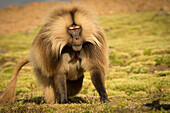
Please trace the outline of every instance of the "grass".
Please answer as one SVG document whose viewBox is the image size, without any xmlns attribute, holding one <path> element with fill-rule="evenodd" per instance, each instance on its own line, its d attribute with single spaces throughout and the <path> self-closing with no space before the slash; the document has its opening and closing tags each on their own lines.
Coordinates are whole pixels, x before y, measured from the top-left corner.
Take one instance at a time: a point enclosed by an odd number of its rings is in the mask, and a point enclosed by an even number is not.
<svg viewBox="0 0 170 113">
<path fill-rule="evenodd" d="M 105 76 L 106 80 L 106 87 L 109 98 L 111 102 L 103 104 L 99 103 L 99 96 L 91 82 L 89 72 L 85 73 L 85 77 L 82 90 L 76 97 L 71 98 L 72 102 L 68 104 L 53 104 L 55 105 L 46 104 L 42 92 L 38 90 L 35 76 L 32 68 L 30 64 L 26 65 L 20 72 L 17 84 L 17 93 L 15 101 L 10 105 L 0 106 L 0 111 L 3 112 L 81 112 L 85 113 L 98 112 L 121 112 L 125 113 L 130 112 L 170 112 L 170 39 L 170 16 L 156 16 L 156 13 L 152 12 L 135 12 L 137 13 L 116 14 L 100 16 L 99 20 L 106 33 L 108 39 L 110 55 L 109 53 L 110 64 L 107 75 Z M 18 33 L 10 35 L 6 35 L 0 36 L 0 90 L 4 90 L 10 79 L 11 75 L 16 63 L 28 55 L 31 43 L 36 35 L 41 26 L 30 33 Z"/>
</svg>

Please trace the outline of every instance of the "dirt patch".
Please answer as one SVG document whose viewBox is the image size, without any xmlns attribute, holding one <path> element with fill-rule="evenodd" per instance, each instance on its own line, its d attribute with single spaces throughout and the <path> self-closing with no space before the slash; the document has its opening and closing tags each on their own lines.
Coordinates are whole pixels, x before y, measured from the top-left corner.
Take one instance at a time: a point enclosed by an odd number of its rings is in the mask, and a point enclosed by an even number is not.
<svg viewBox="0 0 170 113">
<path fill-rule="evenodd" d="M 7 62 L 15 62 L 14 58 L 9 57 L 5 57 L 1 59 L 0 62 L 0 66 L 2 66 Z"/>
<path fill-rule="evenodd" d="M 2 54 L 6 52 L 6 48 L 0 48 L 0 54 Z"/>
<path fill-rule="evenodd" d="M 10 34 L 18 32 L 22 32 L 33 28 L 38 25 L 44 24 L 45 20 L 45 17 L 47 10 L 59 2 L 35 2 L 22 6 L 10 6 L 0 10 L 0 34 L 2 35 L 6 34 Z M 131 12 L 142 11 L 159 11 L 162 7 L 166 12 L 170 11 L 170 0 L 80 0 L 82 1 L 77 1 L 83 4 L 87 4 L 88 5 L 93 9 L 100 15 L 104 14 L 121 13 Z"/>
<path fill-rule="evenodd" d="M 170 69 L 168 66 L 169 65 L 161 64 L 163 65 L 153 66 L 148 67 L 152 70 L 161 71 L 165 71 Z"/>
<path fill-rule="evenodd" d="M 155 67 L 155 70 L 160 71 L 162 71 L 169 70 L 169 69 L 168 65 L 159 65 Z"/>
</svg>

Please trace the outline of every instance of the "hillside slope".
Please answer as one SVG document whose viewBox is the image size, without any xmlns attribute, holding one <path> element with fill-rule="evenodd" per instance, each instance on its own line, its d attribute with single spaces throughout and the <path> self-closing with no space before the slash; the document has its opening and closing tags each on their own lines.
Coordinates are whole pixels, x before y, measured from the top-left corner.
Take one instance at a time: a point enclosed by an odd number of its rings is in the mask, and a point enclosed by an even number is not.
<svg viewBox="0 0 170 113">
<path fill-rule="evenodd" d="M 5 8 L 0 10 L 0 34 L 10 34 L 18 32 L 26 31 L 27 30 L 36 28 L 39 25 L 43 24 L 45 20 L 45 17 L 47 10 L 59 2 L 35 2 L 22 6 L 9 6 Z M 145 11 L 158 11 L 162 8 L 166 11 L 170 11 L 170 0 L 80 0 L 82 1 L 77 1 L 83 4 L 87 4 L 88 5 L 93 9 L 100 15 L 107 14 L 115 13 L 119 13 Z"/>
</svg>

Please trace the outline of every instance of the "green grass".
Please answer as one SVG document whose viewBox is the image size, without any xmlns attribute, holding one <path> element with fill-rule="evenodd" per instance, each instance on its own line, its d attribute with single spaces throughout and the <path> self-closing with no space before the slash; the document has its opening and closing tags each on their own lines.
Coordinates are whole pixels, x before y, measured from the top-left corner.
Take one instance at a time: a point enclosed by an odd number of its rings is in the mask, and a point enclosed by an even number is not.
<svg viewBox="0 0 170 113">
<path fill-rule="evenodd" d="M 10 105 L 0 106 L 1 112 L 72 112 L 82 112 L 86 113 L 97 112 L 101 113 L 114 112 L 165 112 L 165 113 L 170 111 L 170 40 L 170 16 L 156 16 L 156 13 L 146 12 L 136 13 L 116 14 L 100 16 L 99 20 L 106 33 L 108 40 L 110 52 L 109 57 L 110 63 L 107 75 L 105 77 L 106 87 L 109 98 L 111 102 L 103 104 L 99 103 L 99 95 L 92 84 L 89 73 L 85 73 L 85 76 L 82 90 L 77 96 L 72 98 L 73 103 L 65 104 L 58 104 L 50 105 L 45 103 L 42 92 L 38 90 L 35 76 L 32 68 L 30 64 L 25 66 L 20 72 L 17 84 L 17 93 L 15 101 Z M 13 70 L 17 62 L 18 62 L 29 54 L 29 49 L 33 40 L 41 26 L 31 33 L 18 33 L 11 35 L 6 35 L 0 36 L 0 90 L 4 90 L 10 79 Z"/>
</svg>

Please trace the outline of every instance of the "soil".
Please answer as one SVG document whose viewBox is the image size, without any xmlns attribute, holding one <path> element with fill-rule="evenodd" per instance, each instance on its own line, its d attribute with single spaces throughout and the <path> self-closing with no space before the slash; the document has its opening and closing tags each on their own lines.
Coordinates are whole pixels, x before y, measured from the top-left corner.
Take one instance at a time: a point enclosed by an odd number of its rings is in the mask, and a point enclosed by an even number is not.
<svg viewBox="0 0 170 113">
<path fill-rule="evenodd" d="M 18 32 L 23 32 L 27 30 L 33 29 L 40 25 L 44 24 L 45 20 L 45 16 L 48 9 L 52 7 L 58 3 L 58 1 L 54 2 L 33 2 L 29 4 L 22 6 L 9 6 L 0 10 L 0 35 L 11 34 Z M 77 1 L 83 4 L 86 4 L 96 11 L 98 15 L 108 14 L 121 13 L 145 11 L 158 11 L 161 9 L 166 10 L 164 11 L 169 12 L 170 10 L 170 0 L 80 0 L 82 1 Z"/>
</svg>

